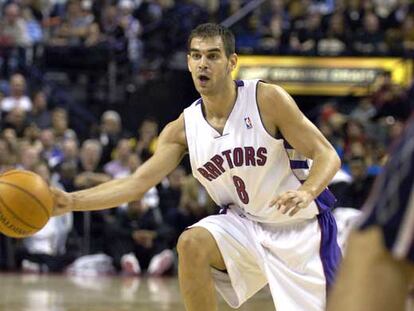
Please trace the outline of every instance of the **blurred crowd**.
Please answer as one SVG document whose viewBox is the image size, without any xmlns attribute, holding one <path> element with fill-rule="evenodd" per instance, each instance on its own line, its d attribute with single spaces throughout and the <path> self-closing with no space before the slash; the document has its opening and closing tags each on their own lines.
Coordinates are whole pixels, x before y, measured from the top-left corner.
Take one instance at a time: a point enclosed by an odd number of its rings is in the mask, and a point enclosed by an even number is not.
<svg viewBox="0 0 414 311">
<path fill-rule="evenodd" d="M 200 184 L 188 174 L 185 167 L 178 167 L 159 185 L 148 192 L 142 200 L 129 203 L 112 210 L 87 213 L 77 213 L 53 218 L 46 227 L 29 239 L 25 239 L 17 249 L 16 260 L 27 271 L 61 271 L 83 253 L 104 253 L 112 259 L 113 266 L 120 271 L 130 274 L 138 274 L 148 269 L 149 273 L 157 275 L 174 271 L 175 257 L 173 250 L 179 234 L 188 226 L 208 215 L 216 212 L 215 207 Z M 30 99 L 22 94 L 17 95 L 17 84 L 24 90 L 24 79 L 21 74 L 12 75 L 10 83 L 13 93 L 1 101 L 2 107 L 14 96 L 17 108 L 11 107 L 10 111 L 3 111 L 2 128 L 0 139 L 0 172 L 14 168 L 30 170 L 39 174 L 53 186 L 70 191 L 80 190 L 94 186 L 114 178 L 122 178 L 132 173 L 153 154 L 156 144 L 159 128 L 157 121 L 151 117 L 143 121 L 134 135 L 123 129 L 121 117 L 116 111 L 111 110 L 105 111 L 102 115 L 99 126 L 88 138 L 81 141 L 69 126 L 68 114 L 63 108 L 47 109 L 46 99 L 43 93 L 38 93 L 27 110 L 17 104 L 19 99 L 30 103 Z"/>
<path fill-rule="evenodd" d="M 132 131 L 125 128 L 120 109 L 98 111 L 98 119 L 77 119 L 48 84 L 31 83 L 33 66 L 56 66 L 62 69 L 79 68 L 93 70 L 113 59 L 131 75 L 139 75 L 148 70 L 160 71 L 186 49 L 186 39 L 193 26 L 206 21 L 223 21 L 241 8 L 247 1 L 233 0 L 123 0 L 116 1 L 66 0 L 0 0 L 0 173 L 12 168 L 31 170 L 41 175 L 52 185 L 68 191 L 74 191 L 94 186 L 111 179 L 127 176 L 151 156 L 155 149 L 160 125 L 156 116 L 147 117 Z M 217 212 L 217 208 L 197 181 L 189 175 L 189 165 L 185 162 L 160 184 L 149 191 L 143 199 L 106 211 L 70 214 L 54 218 L 39 233 L 22 241 L 14 241 L 16 268 L 34 272 L 76 271 L 93 267 L 97 271 L 112 271 L 104 265 L 109 262 L 114 271 L 135 275 L 143 273 L 162 275 L 175 272 L 176 255 L 174 249 L 179 234 L 189 225 L 206 216 Z M 264 3 L 230 28 L 237 34 L 237 48 L 239 52 L 299 55 L 396 55 L 410 57 L 414 56 L 414 3 L 407 0 L 369 0 L 363 1 L 271 0 Z M 372 86 L 369 95 L 362 97 L 329 98 L 316 103 L 310 117 L 335 147 L 344 164 L 330 186 L 338 199 L 338 206 L 360 208 L 368 195 L 372 182 L 386 160 L 389 144 L 401 132 L 405 120 L 413 110 L 414 87 L 405 88 L 393 83 L 389 74 L 385 72 Z M 1 249 L 0 268 L 4 268 L 4 248 Z M 77 109 L 88 113 L 88 108 L 80 105 Z"/>
<path fill-rule="evenodd" d="M 0 0 L 0 60 L 1 76 L 6 79 L 13 70 L 23 70 L 35 62 L 40 62 L 45 66 L 89 69 L 103 66 L 112 58 L 119 64 L 126 64 L 130 73 L 135 74 L 143 68 L 153 67 L 158 68 L 166 63 L 174 63 L 176 53 L 185 51 L 188 34 L 194 26 L 207 21 L 222 22 L 252 0 L 47 0 Z M 268 53 L 306 55 L 391 55 L 414 56 L 414 6 L 411 0 L 268 0 L 230 27 L 237 35 L 237 48 L 240 53 Z"/>
</svg>

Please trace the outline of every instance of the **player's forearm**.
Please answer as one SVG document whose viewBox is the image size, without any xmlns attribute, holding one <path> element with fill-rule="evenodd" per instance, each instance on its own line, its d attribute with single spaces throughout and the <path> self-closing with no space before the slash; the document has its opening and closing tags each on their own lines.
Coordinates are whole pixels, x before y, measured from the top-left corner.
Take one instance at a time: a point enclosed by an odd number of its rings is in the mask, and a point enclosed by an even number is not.
<svg viewBox="0 0 414 311">
<path fill-rule="evenodd" d="M 140 199 L 145 192 L 143 188 L 141 190 L 135 178 L 132 175 L 125 178 L 113 180 L 95 187 L 80 191 L 74 192 L 71 194 L 73 199 L 73 210 L 77 211 L 98 210 L 110 208 L 118 206 L 123 203 Z"/>
<path fill-rule="evenodd" d="M 335 150 L 331 149 L 319 154 L 313 158 L 313 163 L 307 179 L 304 183 L 299 189 L 300 190 L 308 191 L 313 197 L 317 197 L 329 184 L 336 173 L 340 169 L 341 162 Z"/>
</svg>

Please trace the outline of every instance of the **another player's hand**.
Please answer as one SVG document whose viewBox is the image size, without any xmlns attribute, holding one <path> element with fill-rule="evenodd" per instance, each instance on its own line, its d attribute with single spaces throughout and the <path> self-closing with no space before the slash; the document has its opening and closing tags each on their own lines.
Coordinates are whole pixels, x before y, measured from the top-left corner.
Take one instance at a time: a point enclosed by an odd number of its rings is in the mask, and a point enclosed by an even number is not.
<svg viewBox="0 0 414 311">
<path fill-rule="evenodd" d="M 50 190 L 52 192 L 54 200 L 54 207 L 52 213 L 53 216 L 58 216 L 66 213 L 72 211 L 73 207 L 73 200 L 72 196 L 68 193 L 59 189 L 51 187 Z"/>
<path fill-rule="evenodd" d="M 287 191 L 277 196 L 270 202 L 269 206 L 275 206 L 281 213 L 286 214 L 289 212 L 289 216 L 295 215 L 299 210 L 307 207 L 314 199 L 312 195 L 308 191 L 298 190 L 293 190 L 291 191 Z"/>
</svg>

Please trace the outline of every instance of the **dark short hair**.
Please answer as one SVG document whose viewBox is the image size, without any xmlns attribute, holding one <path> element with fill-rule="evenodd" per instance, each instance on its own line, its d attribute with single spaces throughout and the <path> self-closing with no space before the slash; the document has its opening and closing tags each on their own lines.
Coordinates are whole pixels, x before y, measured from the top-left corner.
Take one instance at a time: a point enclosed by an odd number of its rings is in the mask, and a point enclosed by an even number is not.
<svg viewBox="0 0 414 311">
<path fill-rule="evenodd" d="M 218 36 L 221 37 L 223 44 L 226 56 L 228 57 L 235 52 L 235 39 L 233 33 L 227 28 L 221 25 L 213 23 L 206 23 L 200 25 L 193 29 L 187 41 L 188 51 L 190 51 L 192 39 L 196 37 L 203 38 L 209 38 Z"/>
</svg>

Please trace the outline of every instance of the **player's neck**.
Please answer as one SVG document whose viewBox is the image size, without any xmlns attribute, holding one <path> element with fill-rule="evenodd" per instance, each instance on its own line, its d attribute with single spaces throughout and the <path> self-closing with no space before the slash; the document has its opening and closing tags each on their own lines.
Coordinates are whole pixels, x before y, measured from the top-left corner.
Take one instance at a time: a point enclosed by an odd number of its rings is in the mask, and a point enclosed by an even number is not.
<svg viewBox="0 0 414 311">
<path fill-rule="evenodd" d="M 221 90 L 211 95 L 202 95 L 202 99 L 204 104 L 205 113 L 207 117 L 220 118 L 227 118 L 230 113 L 231 112 L 236 101 L 237 95 L 237 87 L 232 79 L 222 87 Z"/>
</svg>

